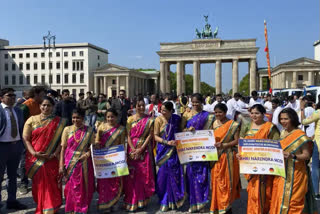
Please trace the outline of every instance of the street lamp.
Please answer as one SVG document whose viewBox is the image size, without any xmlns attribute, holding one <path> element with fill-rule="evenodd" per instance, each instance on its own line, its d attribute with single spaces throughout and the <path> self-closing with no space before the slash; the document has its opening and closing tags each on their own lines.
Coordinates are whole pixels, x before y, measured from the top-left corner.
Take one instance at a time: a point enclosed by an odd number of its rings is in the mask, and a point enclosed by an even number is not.
<svg viewBox="0 0 320 214">
<path fill-rule="evenodd" d="M 50 54 L 50 48 L 55 49 L 55 41 L 56 37 L 55 35 L 51 35 L 51 33 L 49 30 L 48 33 L 46 36 L 43 36 L 43 46 L 44 52 L 47 48 L 49 52 L 48 56 L 49 54 L 49 86 L 51 90 L 51 84 L 53 77 L 52 79 L 51 70 L 50 62 L 51 64 L 50 57 L 51 57 Z M 51 45 L 51 41 L 52 39 L 52 43 Z M 46 46 L 46 42 L 48 43 Z"/>
</svg>

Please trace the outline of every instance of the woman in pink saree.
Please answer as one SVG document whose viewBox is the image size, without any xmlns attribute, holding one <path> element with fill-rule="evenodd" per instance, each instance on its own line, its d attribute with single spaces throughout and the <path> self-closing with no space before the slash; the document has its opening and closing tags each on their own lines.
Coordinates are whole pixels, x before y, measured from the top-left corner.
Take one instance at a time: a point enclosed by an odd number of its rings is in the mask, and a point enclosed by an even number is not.
<svg viewBox="0 0 320 214">
<path fill-rule="evenodd" d="M 96 142 L 96 148 L 110 148 L 110 147 L 123 144 L 124 146 L 125 142 L 126 134 L 125 127 L 117 124 L 117 117 L 118 115 L 115 109 L 111 108 L 107 110 L 106 119 L 107 122 L 102 123 L 97 129 Z M 98 206 L 98 210 L 104 212 L 110 212 L 112 207 L 117 203 L 120 198 L 122 194 L 123 186 L 123 177 L 115 177 L 113 178 L 107 178 L 97 179 L 97 190 L 99 194 Z"/>
<path fill-rule="evenodd" d="M 153 133 L 153 124 L 154 120 L 150 117 L 144 114 L 145 110 L 145 104 L 143 99 L 139 99 L 136 105 L 136 109 L 137 113 L 133 116 L 129 117 L 127 122 L 128 142 L 128 157 L 129 175 L 124 178 L 124 189 L 125 199 L 124 197 L 125 209 L 128 211 L 134 211 L 140 208 L 144 208 L 147 204 L 149 200 L 154 193 L 155 189 L 155 183 L 153 174 L 152 163 L 150 157 L 151 148 L 149 151 L 149 146 Z"/>
<path fill-rule="evenodd" d="M 59 171 L 65 175 L 66 179 L 66 183 L 64 192 L 66 201 L 65 209 L 65 213 L 76 213 L 78 214 L 87 213 L 92 199 L 95 188 L 94 187 L 94 175 L 89 146 L 94 142 L 94 133 L 92 128 L 83 125 L 84 116 L 84 112 L 78 109 L 74 109 L 72 116 L 73 125 L 65 128 L 62 135 L 61 144 L 62 149 L 60 157 L 60 162 Z"/>
</svg>

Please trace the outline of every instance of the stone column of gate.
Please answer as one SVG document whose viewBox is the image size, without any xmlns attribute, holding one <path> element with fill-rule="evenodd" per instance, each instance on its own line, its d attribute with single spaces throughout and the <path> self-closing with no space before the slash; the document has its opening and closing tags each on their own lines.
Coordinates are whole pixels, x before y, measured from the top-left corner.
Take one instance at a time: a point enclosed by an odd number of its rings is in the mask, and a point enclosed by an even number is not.
<svg viewBox="0 0 320 214">
<path fill-rule="evenodd" d="M 182 62 L 182 93 L 186 93 L 185 76 L 185 64 L 186 63 Z"/>
<path fill-rule="evenodd" d="M 297 88 L 297 73 L 295 70 L 293 73 L 292 84 L 292 88 Z"/>
<path fill-rule="evenodd" d="M 103 88 L 104 88 L 103 92 L 108 98 L 108 93 L 107 95 L 108 91 L 108 84 L 107 80 L 108 82 L 107 76 L 104 76 L 104 81 Z"/>
<path fill-rule="evenodd" d="M 250 91 L 249 93 L 251 94 L 252 91 L 256 90 L 256 75 L 257 77 L 256 72 L 256 60 L 257 59 L 254 58 L 250 59 L 249 63 L 250 65 Z"/>
<path fill-rule="evenodd" d="M 98 90 L 98 78 L 96 75 L 94 78 L 94 94 L 98 94 L 99 93 Z"/>
<path fill-rule="evenodd" d="M 262 91 L 263 89 L 263 77 L 260 77 L 259 75 L 259 90 Z"/>
<path fill-rule="evenodd" d="M 233 90 L 232 89 L 233 94 L 237 92 L 238 92 L 238 59 L 233 59 L 232 64 L 232 88 Z"/>
<path fill-rule="evenodd" d="M 130 83 L 130 77 L 128 76 L 126 76 L 126 92 L 128 97 L 131 97 L 130 85 L 129 87 Z"/>
<path fill-rule="evenodd" d="M 178 61 L 176 67 L 176 76 L 177 76 L 176 80 L 177 90 L 177 94 L 178 96 L 181 95 L 182 91 L 182 73 L 183 67 L 182 69 L 183 63 L 180 61 Z"/>
<path fill-rule="evenodd" d="M 200 61 L 194 61 L 193 64 L 193 93 L 200 93 Z"/>
<path fill-rule="evenodd" d="M 216 62 L 215 69 L 215 82 L 216 90 L 216 94 L 220 94 L 222 92 L 221 79 L 222 79 L 221 76 L 221 60 L 217 60 Z"/>
<path fill-rule="evenodd" d="M 165 79 L 166 83 L 166 91 L 167 93 L 171 93 L 170 78 L 171 80 L 170 75 L 170 64 L 168 63 L 167 62 L 165 66 L 166 76 L 166 81 Z"/>
<path fill-rule="evenodd" d="M 165 68 L 165 64 L 167 63 L 163 62 L 160 62 L 160 93 L 164 94 L 166 91 L 166 80 L 167 78 Z"/>
</svg>

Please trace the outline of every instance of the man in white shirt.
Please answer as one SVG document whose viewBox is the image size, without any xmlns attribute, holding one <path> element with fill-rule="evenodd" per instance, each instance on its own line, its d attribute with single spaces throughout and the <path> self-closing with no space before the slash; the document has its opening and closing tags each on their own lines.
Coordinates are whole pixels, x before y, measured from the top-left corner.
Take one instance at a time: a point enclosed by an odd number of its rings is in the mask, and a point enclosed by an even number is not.
<svg viewBox="0 0 320 214">
<path fill-rule="evenodd" d="M 288 99 L 289 103 L 284 107 L 287 108 L 291 108 L 295 110 L 296 112 L 300 111 L 300 101 L 295 96 L 291 95 L 291 97 L 290 95 Z"/>
<path fill-rule="evenodd" d="M 282 109 L 280 101 L 281 100 L 277 99 L 278 98 L 272 100 L 272 106 L 273 112 L 272 123 L 276 125 L 279 131 L 281 132 L 283 128 L 279 122 L 278 118 L 280 113 Z"/>
<path fill-rule="evenodd" d="M 257 91 L 253 91 L 252 90 L 251 95 L 252 96 L 249 102 L 249 107 L 251 107 L 256 104 L 260 104 L 263 105 L 263 100 L 261 100 L 258 96 L 258 95 Z"/>
<path fill-rule="evenodd" d="M 272 114 L 272 109 L 273 111 L 271 99 L 271 94 L 266 94 L 268 95 L 264 95 L 266 96 L 266 101 L 265 99 L 264 106 L 265 108 L 267 113 Z"/>
<path fill-rule="evenodd" d="M 23 210 L 28 207 L 16 200 L 17 182 L 17 171 L 19 164 L 23 148 L 22 137 L 23 124 L 24 124 L 23 118 L 23 113 L 19 107 L 14 107 L 15 101 L 16 96 L 12 88 L 3 88 L 0 92 L 0 97 L 2 102 L 0 105 L 0 184 L 2 183 L 4 176 L 6 170 L 8 179 L 7 193 L 8 191 L 7 209 Z M 1 184 L 0 186 L 0 200 L 1 198 Z"/>
<path fill-rule="evenodd" d="M 219 95 L 216 95 L 216 99 L 211 105 L 211 109 L 213 109 L 214 111 L 215 106 L 219 103 L 227 104 L 223 101 L 223 98 L 221 94 L 217 94 Z"/>
<path fill-rule="evenodd" d="M 175 110 L 174 113 L 175 114 L 177 114 L 177 109 L 176 104 L 172 99 L 172 95 L 168 93 L 166 93 L 165 96 L 165 101 L 164 99 L 163 103 L 170 101 L 168 102 L 172 102 L 174 110 Z"/>
<path fill-rule="evenodd" d="M 228 107 L 227 116 L 228 118 L 234 120 L 235 115 L 236 111 L 241 112 L 239 113 L 243 112 L 243 109 L 239 108 L 241 107 L 239 106 L 237 101 L 240 99 L 241 95 L 239 93 L 235 93 L 233 98 L 229 100 L 228 99 L 227 106 Z"/>
<path fill-rule="evenodd" d="M 156 94 L 152 94 L 150 98 L 150 100 L 151 104 L 146 105 L 145 112 L 147 114 L 152 116 L 157 117 L 161 115 L 161 107 L 162 105 L 158 98 L 158 95 Z"/>
</svg>

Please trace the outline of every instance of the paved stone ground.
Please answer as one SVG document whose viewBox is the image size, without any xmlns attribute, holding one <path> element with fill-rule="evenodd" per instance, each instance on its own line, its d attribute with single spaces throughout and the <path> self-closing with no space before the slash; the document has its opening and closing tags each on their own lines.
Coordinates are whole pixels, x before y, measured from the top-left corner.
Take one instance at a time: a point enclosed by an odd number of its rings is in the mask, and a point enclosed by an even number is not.
<svg viewBox="0 0 320 214">
<path fill-rule="evenodd" d="M 242 189 L 241 194 L 241 198 L 235 201 L 232 205 L 232 210 L 234 214 L 245 214 L 246 212 L 247 194 L 245 189 L 247 185 L 247 183 L 243 177 L 241 177 Z M 34 213 L 36 207 L 34 202 L 32 198 L 31 189 L 28 194 L 23 196 L 16 194 L 20 202 L 27 205 L 29 208 L 28 210 L 18 211 L 1 209 L 4 213 L 25 214 L 30 214 Z M 142 210 L 138 210 L 137 214 L 158 214 L 163 213 L 159 209 L 158 199 L 157 196 L 153 196 L 151 201 L 146 209 Z M 96 209 L 97 199 L 97 194 L 95 194 L 94 198 L 91 205 L 89 213 L 98 213 Z M 169 211 L 165 213 L 188 213 L 188 203 L 185 203 L 183 207 L 176 211 Z M 122 209 L 121 204 L 121 200 L 117 205 L 112 213 L 123 214 L 127 213 Z M 5 182 L 3 182 L 2 187 L 2 198 L 4 202 L 7 197 L 6 187 L 5 186 Z M 205 211 L 209 214 L 209 203 Z M 63 206 L 58 213 L 64 213 Z M 318 208 L 320 207 L 320 203 L 318 200 Z"/>
</svg>

